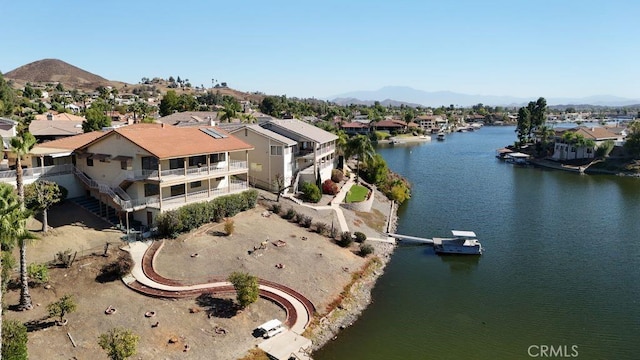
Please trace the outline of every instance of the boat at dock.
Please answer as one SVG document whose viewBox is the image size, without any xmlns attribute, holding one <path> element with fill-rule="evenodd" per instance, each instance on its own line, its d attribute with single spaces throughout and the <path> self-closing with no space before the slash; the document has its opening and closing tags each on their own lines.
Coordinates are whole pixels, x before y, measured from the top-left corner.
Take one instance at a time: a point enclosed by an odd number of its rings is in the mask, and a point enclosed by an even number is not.
<svg viewBox="0 0 640 360">
<path fill-rule="evenodd" d="M 437 140 L 440 141 L 444 141 L 445 139 L 445 133 L 443 132 L 439 132 L 437 135 Z"/>
<path fill-rule="evenodd" d="M 478 255 L 482 254 L 483 248 L 477 239 L 475 233 L 471 231 L 466 231 L 452 230 L 453 238 L 433 238 L 434 251 L 438 254 L 450 254 L 473 255 Z"/>
</svg>

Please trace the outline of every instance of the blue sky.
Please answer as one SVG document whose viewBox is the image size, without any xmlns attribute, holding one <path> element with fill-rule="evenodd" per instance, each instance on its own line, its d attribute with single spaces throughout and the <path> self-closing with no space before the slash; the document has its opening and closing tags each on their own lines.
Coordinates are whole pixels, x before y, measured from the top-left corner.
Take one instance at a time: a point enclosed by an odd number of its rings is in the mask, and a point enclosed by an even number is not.
<svg viewBox="0 0 640 360">
<path fill-rule="evenodd" d="M 408 86 L 427 91 L 446 90 L 470 94 L 528 97 L 578 97 L 607 94 L 640 99 L 640 27 L 637 23 L 640 12 L 640 1 L 634 0 L 544 0 L 352 1 L 250 1 L 246 0 L 226 1 L 68 1 L 33 0 L 29 1 L 6 1 L 2 7 L 0 71 L 7 72 L 19 66 L 45 58 L 56 58 L 109 79 L 137 83 L 143 77 L 185 77 L 195 85 L 211 86 L 211 78 L 227 82 L 232 88 L 280 95 L 322 98 L 354 90 L 374 90 L 387 85 Z"/>
</svg>

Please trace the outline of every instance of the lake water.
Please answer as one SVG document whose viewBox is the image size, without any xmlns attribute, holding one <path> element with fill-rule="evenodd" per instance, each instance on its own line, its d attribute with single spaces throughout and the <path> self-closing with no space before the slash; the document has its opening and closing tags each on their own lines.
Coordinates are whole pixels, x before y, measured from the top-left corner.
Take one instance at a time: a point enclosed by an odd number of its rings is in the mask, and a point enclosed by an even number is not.
<svg viewBox="0 0 640 360">
<path fill-rule="evenodd" d="M 398 233 L 424 237 L 449 236 L 452 229 L 475 231 L 486 250 L 480 258 L 435 256 L 431 247 L 400 245 L 373 291 L 373 303 L 356 323 L 339 334 L 338 338 L 313 355 L 316 360 L 346 359 L 516 359 L 545 358 L 542 346 L 553 346 L 555 358 L 570 357 L 581 359 L 640 359 L 640 179 L 609 176 L 584 175 L 533 168 L 515 167 L 495 159 L 495 150 L 515 141 L 514 127 L 486 127 L 476 132 L 450 134 L 445 141 L 377 148 L 392 169 L 407 177 L 413 185 L 413 197 L 399 209 Z"/>
</svg>

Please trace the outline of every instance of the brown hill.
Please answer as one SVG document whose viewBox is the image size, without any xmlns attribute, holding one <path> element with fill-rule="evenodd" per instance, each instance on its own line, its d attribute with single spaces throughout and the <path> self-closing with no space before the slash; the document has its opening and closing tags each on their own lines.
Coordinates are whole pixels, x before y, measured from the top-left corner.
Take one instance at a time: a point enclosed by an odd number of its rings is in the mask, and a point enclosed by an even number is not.
<svg viewBox="0 0 640 360">
<path fill-rule="evenodd" d="M 4 77 L 18 82 L 47 83 L 55 83 L 60 82 L 67 88 L 94 89 L 99 86 L 112 86 L 112 82 L 106 79 L 60 60 L 54 59 L 43 59 L 22 66 L 6 73 Z"/>
</svg>

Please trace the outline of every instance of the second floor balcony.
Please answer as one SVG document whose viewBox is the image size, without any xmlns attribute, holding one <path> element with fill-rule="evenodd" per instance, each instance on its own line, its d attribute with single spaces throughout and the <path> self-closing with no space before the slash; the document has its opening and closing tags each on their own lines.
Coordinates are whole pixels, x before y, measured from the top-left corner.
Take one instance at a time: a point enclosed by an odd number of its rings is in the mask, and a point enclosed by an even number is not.
<svg viewBox="0 0 640 360">
<path fill-rule="evenodd" d="M 127 170 L 123 172 L 122 180 L 146 180 L 169 181 L 211 177 L 212 176 L 220 176 L 228 174 L 234 174 L 248 171 L 248 165 L 247 161 L 235 160 L 229 160 L 223 162 L 213 163 L 208 166 L 191 166 L 162 170 Z"/>
</svg>

